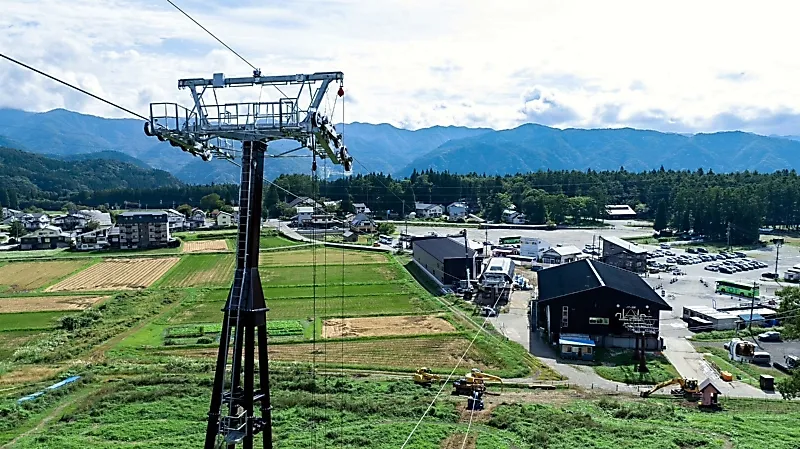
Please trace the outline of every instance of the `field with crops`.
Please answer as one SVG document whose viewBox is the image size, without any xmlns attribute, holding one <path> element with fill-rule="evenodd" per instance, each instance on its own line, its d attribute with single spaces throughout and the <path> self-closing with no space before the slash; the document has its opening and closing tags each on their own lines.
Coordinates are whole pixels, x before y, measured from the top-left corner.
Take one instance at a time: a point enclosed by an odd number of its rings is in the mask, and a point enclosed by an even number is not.
<svg viewBox="0 0 800 449">
<path fill-rule="evenodd" d="M 180 287 L 219 287 L 228 286 L 232 283 L 235 266 L 235 256 L 231 254 L 199 254 L 184 256 L 180 261 L 164 278 L 158 285 L 167 288 Z"/>
<path fill-rule="evenodd" d="M 87 266 L 89 261 L 49 261 L 47 262 L 11 262 L 0 265 L 0 293 L 11 294 L 25 292 L 36 291 L 48 285 L 61 278 L 79 270 Z"/>
<path fill-rule="evenodd" d="M 182 246 L 182 251 L 186 253 L 219 252 L 224 251 L 228 251 L 228 244 L 227 240 L 221 239 L 215 240 L 201 240 L 185 242 Z"/>
<path fill-rule="evenodd" d="M 131 290 L 147 288 L 161 277 L 174 265 L 181 259 L 174 257 L 165 257 L 163 258 L 154 258 L 108 259 L 92 266 L 46 289 L 46 292 L 81 291 Z"/>
<path fill-rule="evenodd" d="M 222 312 L 234 271 L 234 255 L 189 252 L 166 258 L 87 259 L 85 268 L 43 283 L 35 293 L 0 298 L 0 330 L 0 447 L 11 449 L 47 447 L 71 448 L 198 447 L 208 406 L 208 396 L 222 320 Z M 260 268 L 267 298 L 276 447 L 311 447 L 312 439 L 343 447 L 395 447 L 432 398 L 432 392 L 407 380 L 410 372 L 424 365 L 439 373 L 449 373 L 458 362 L 463 373 L 474 367 L 508 377 L 556 378 L 553 372 L 496 333 L 476 334 L 477 328 L 424 291 L 392 256 L 370 252 L 330 250 L 328 259 L 318 247 L 316 254 L 308 249 L 263 251 Z M 437 447 L 463 428 L 458 413 L 462 400 L 443 395 L 430 424 L 419 429 L 417 448 Z M 18 406 L 16 400 L 74 374 L 82 376 L 79 382 Z M 339 431 L 312 430 L 313 422 L 332 423 L 337 418 L 343 425 Z M 324 373 L 343 369 L 369 373 L 367 379 Z M 333 393 L 347 391 L 347 409 L 339 407 L 345 397 Z M 311 376 L 311 363 L 319 369 Z"/>
</svg>

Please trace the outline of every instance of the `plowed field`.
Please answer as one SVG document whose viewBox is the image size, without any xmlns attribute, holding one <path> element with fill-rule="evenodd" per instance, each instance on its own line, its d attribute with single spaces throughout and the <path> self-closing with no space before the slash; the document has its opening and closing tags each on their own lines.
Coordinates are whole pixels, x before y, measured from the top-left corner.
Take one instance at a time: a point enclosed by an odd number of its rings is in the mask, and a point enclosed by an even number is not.
<svg viewBox="0 0 800 449">
<path fill-rule="evenodd" d="M 47 292 L 70 291 L 93 291 L 142 289 L 148 287 L 160 278 L 174 265 L 181 259 L 175 257 L 169 258 L 146 258 L 124 259 L 110 259 L 97 264 L 46 289 Z"/>
<path fill-rule="evenodd" d="M 28 297 L 6 298 L 0 298 L 0 313 L 36 312 L 47 311 L 82 310 L 90 307 L 97 302 L 109 297 L 107 296 L 48 296 L 44 297 Z"/>
<path fill-rule="evenodd" d="M 345 250 L 338 248 L 329 248 L 319 247 L 315 249 L 307 249 L 286 251 L 266 252 L 260 255 L 260 265 L 271 266 L 313 265 L 315 256 L 317 265 L 342 265 L 343 259 L 345 265 L 350 265 L 370 263 L 387 263 L 387 256 L 382 253 L 352 250 Z"/>
<path fill-rule="evenodd" d="M 197 241 L 184 242 L 182 251 L 185 253 L 194 253 L 211 252 L 228 251 L 227 240 L 201 240 Z"/>
<path fill-rule="evenodd" d="M 32 291 L 42 287 L 85 266 L 89 262 L 63 261 L 52 261 L 50 262 L 36 262 L 10 263 L 0 267 L 0 292 L 19 292 Z"/>
<path fill-rule="evenodd" d="M 388 316 L 386 317 L 373 317 L 334 319 L 325 320 L 323 324 L 322 337 L 327 338 L 354 337 L 434 334 L 439 333 L 452 332 L 456 330 L 451 324 L 442 318 L 429 316 Z"/>
</svg>

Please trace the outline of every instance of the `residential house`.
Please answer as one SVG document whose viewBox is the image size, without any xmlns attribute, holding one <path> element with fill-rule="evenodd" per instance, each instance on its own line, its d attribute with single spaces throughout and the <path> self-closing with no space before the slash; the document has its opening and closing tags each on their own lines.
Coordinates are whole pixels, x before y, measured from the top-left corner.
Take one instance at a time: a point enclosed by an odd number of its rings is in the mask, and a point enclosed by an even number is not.
<svg viewBox="0 0 800 449">
<path fill-rule="evenodd" d="M 574 246 L 570 245 L 566 246 L 559 246 L 553 247 L 543 252 L 541 258 L 543 263 L 554 264 L 563 264 L 576 261 L 581 253 L 581 250 Z"/>
<path fill-rule="evenodd" d="M 357 214 L 349 221 L 350 230 L 354 232 L 361 233 L 374 233 L 377 231 L 377 227 L 375 223 L 371 218 L 366 215 L 362 213 L 363 214 Z"/>
<path fill-rule="evenodd" d="M 482 265 L 482 257 L 478 257 L 477 252 L 465 246 L 462 239 L 457 239 L 449 237 L 423 237 L 411 239 L 414 262 L 442 285 L 452 285 L 467 279 L 467 270 L 469 270 L 469 278 L 476 278 L 475 274 Z"/>
<path fill-rule="evenodd" d="M 461 219 L 466 219 L 468 212 L 468 207 L 466 203 L 462 202 L 454 202 L 447 206 L 447 212 L 450 219 L 454 220 Z"/>
<path fill-rule="evenodd" d="M 415 207 L 416 218 L 438 218 L 442 216 L 444 211 L 442 205 L 424 203 L 416 202 Z"/>
<path fill-rule="evenodd" d="M 98 227 L 109 227 L 113 224 L 110 214 L 93 209 L 91 210 L 73 210 L 64 215 L 54 216 L 51 220 L 51 224 L 65 230 L 83 229 L 92 222 L 96 223 Z"/>
<path fill-rule="evenodd" d="M 365 203 L 354 203 L 353 205 L 355 209 L 355 214 L 360 214 L 371 215 L 371 210 L 367 207 Z"/>
<path fill-rule="evenodd" d="M 647 269 L 647 250 L 631 242 L 626 241 L 618 237 L 609 237 L 601 236 L 600 239 L 602 243 L 602 261 L 608 264 L 631 271 L 638 273 L 644 273 Z"/>
<path fill-rule="evenodd" d="M 184 214 L 174 209 L 168 209 L 165 211 L 168 215 L 168 224 L 171 232 L 179 231 L 183 230 L 186 226 L 187 219 Z"/>
<path fill-rule="evenodd" d="M 296 208 L 300 206 L 312 207 L 320 209 L 324 209 L 324 205 L 308 197 L 302 196 L 296 198 L 287 204 L 291 208 Z"/>
<path fill-rule="evenodd" d="M 6 207 L 2 207 L 2 220 L 5 220 L 9 218 L 13 217 L 17 215 L 22 215 L 22 211 L 17 210 Z"/>
<path fill-rule="evenodd" d="M 220 210 L 216 217 L 216 225 L 219 227 L 231 227 L 235 225 L 232 214 Z"/>
<path fill-rule="evenodd" d="M 71 243 L 71 239 L 69 234 L 63 232 L 60 228 L 46 224 L 45 226 L 21 237 L 20 242 L 20 249 L 25 250 L 52 249 L 69 247 Z"/>
<path fill-rule="evenodd" d="M 121 249 L 146 248 L 166 247 L 171 240 L 168 219 L 168 214 L 163 211 L 133 211 L 131 212 L 124 212 L 117 217 L 117 224 L 120 231 L 120 235 L 119 240 Z"/>
<path fill-rule="evenodd" d="M 300 206 L 296 208 L 297 214 L 294 219 L 299 227 L 304 227 L 311 224 L 313 218 L 314 212 L 314 207 L 310 206 Z"/>
<path fill-rule="evenodd" d="M 18 215 L 14 217 L 14 218 L 22 222 L 26 230 L 33 231 L 44 228 L 50 225 L 50 219 L 48 215 L 43 213 L 23 213 L 22 215 Z"/>
<path fill-rule="evenodd" d="M 637 338 L 626 323 L 630 316 L 644 324 L 652 331 L 645 339 L 645 349 L 650 350 L 660 350 L 664 347 L 658 336 L 660 312 L 673 310 L 638 274 L 597 261 L 587 259 L 541 270 L 538 274 L 539 297 L 532 309 L 532 322 L 536 323 L 536 328 L 542 328 L 551 342 L 567 341 L 561 345 L 571 346 L 561 350 L 575 353 L 574 357 L 581 359 L 586 351 L 593 352 L 593 346 L 632 348 L 636 347 Z"/>
<path fill-rule="evenodd" d="M 206 222 L 207 216 L 206 212 L 198 208 L 194 208 L 191 212 L 189 219 L 189 225 L 190 229 L 197 229 L 207 227 Z"/>
<path fill-rule="evenodd" d="M 117 238 L 116 243 L 119 244 L 119 228 L 108 226 L 102 226 L 95 230 L 86 232 L 78 235 L 76 239 L 76 245 L 75 249 L 79 251 L 97 250 L 104 249 L 111 247 L 111 241 L 110 236 L 115 230 Z"/>
<path fill-rule="evenodd" d="M 525 215 L 523 213 L 519 212 L 514 209 L 510 208 L 503 211 L 502 218 L 503 221 L 510 224 L 524 224 L 526 221 Z"/>
</svg>

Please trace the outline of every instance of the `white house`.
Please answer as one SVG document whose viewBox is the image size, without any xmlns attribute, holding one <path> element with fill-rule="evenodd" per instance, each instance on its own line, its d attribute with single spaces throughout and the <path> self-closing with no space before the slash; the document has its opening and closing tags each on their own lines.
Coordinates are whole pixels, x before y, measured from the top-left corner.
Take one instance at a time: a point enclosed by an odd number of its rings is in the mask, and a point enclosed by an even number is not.
<svg viewBox="0 0 800 449">
<path fill-rule="evenodd" d="M 539 238 L 531 237 L 521 237 L 520 242 L 520 256 L 531 257 L 538 261 L 542 257 L 543 253 L 551 248 L 551 245 Z"/>
<path fill-rule="evenodd" d="M 503 212 L 503 219 L 506 223 L 515 224 L 526 224 L 526 218 L 523 213 L 512 210 L 507 210 Z"/>
<path fill-rule="evenodd" d="M 207 216 L 206 212 L 198 208 L 192 210 L 189 221 L 189 225 L 191 229 L 194 229 L 206 227 L 206 220 Z"/>
<path fill-rule="evenodd" d="M 454 202 L 447 206 L 447 211 L 450 219 L 462 219 L 466 218 L 468 211 L 468 207 L 465 203 L 461 202 Z"/>
<path fill-rule="evenodd" d="M 167 209 L 166 212 L 168 215 L 168 223 L 170 231 L 181 230 L 185 227 L 186 223 L 186 218 L 183 214 L 178 211 L 174 209 Z"/>
<path fill-rule="evenodd" d="M 636 217 L 635 211 L 628 205 L 606 205 L 605 209 L 608 216 L 613 219 L 631 219 Z"/>
<path fill-rule="evenodd" d="M 576 261 L 581 253 L 581 250 L 574 246 L 570 245 L 566 246 L 562 246 L 552 247 L 544 252 L 542 255 L 542 262 L 550 264 L 562 264 Z"/>
<path fill-rule="evenodd" d="M 41 213 L 24 213 L 19 219 L 23 224 L 26 230 L 33 231 L 44 228 L 50 225 L 50 219 L 48 215 Z"/>
<path fill-rule="evenodd" d="M 314 211 L 314 207 L 310 206 L 300 206 L 296 208 L 297 214 L 296 219 L 298 226 L 304 226 L 307 222 L 310 223 L 313 217 Z"/>
<path fill-rule="evenodd" d="M 440 205 L 423 203 L 417 202 L 415 205 L 416 218 L 437 218 L 441 217 L 444 212 L 443 207 Z"/>
<path fill-rule="evenodd" d="M 232 214 L 222 211 L 220 211 L 216 217 L 216 225 L 219 227 L 230 227 L 234 225 L 233 216 Z"/>
<path fill-rule="evenodd" d="M 22 215 L 22 211 L 17 210 L 6 207 L 2 207 L 2 219 L 5 220 L 12 217 L 19 215 Z"/>
<path fill-rule="evenodd" d="M 364 214 L 369 215 L 372 211 L 367 207 L 365 203 L 354 203 L 353 205 L 355 209 L 355 213 L 356 215 L 360 214 Z"/>
</svg>

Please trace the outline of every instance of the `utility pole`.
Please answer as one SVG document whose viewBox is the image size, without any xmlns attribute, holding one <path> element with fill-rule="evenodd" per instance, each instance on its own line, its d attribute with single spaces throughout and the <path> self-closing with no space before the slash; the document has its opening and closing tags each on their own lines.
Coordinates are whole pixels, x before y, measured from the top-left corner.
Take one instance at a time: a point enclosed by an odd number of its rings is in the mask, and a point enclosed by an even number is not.
<svg viewBox="0 0 800 449">
<path fill-rule="evenodd" d="M 405 223 L 405 231 L 406 237 L 408 234 L 408 216 L 405 211 L 405 200 L 402 200 L 403 208 L 403 212 Z"/>
<path fill-rule="evenodd" d="M 730 220 L 727 225 L 727 241 L 728 251 L 731 251 L 731 240 L 730 242 L 731 236 L 731 225 Z"/>
<path fill-rule="evenodd" d="M 773 238 L 771 243 L 775 244 L 776 248 L 776 252 L 775 269 L 774 273 L 777 280 L 778 272 L 779 254 L 781 246 L 784 244 L 784 238 Z"/>
<path fill-rule="evenodd" d="M 750 318 L 748 324 L 748 333 L 750 333 L 752 328 L 752 323 L 754 306 L 755 298 L 755 289 L 757 285 L 755 281 L 754 280 L 753 287 L 753 294 L 751 298 Z"/>
</svg>

